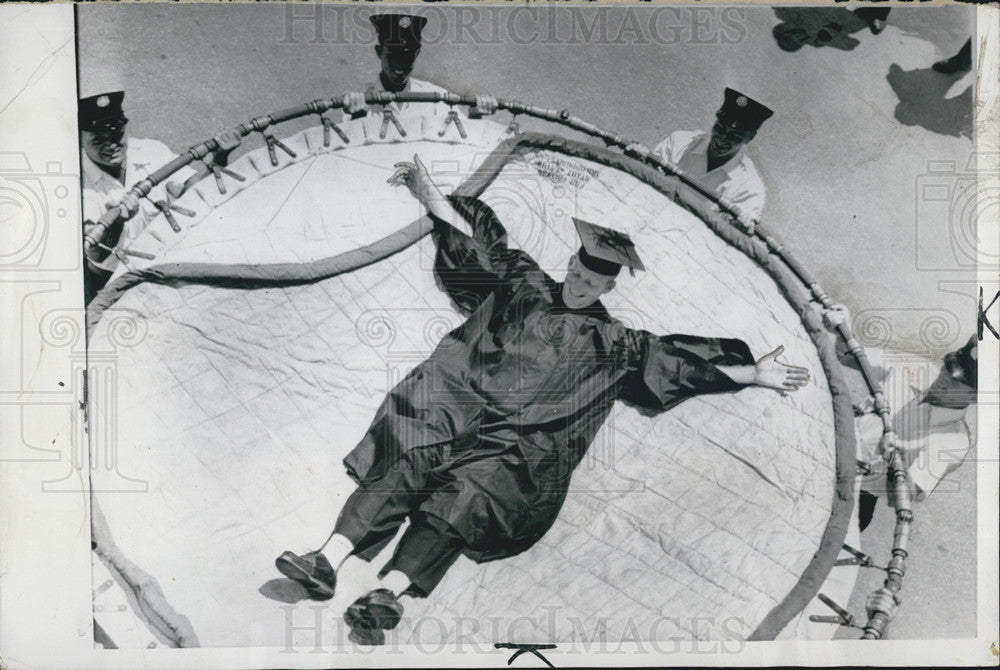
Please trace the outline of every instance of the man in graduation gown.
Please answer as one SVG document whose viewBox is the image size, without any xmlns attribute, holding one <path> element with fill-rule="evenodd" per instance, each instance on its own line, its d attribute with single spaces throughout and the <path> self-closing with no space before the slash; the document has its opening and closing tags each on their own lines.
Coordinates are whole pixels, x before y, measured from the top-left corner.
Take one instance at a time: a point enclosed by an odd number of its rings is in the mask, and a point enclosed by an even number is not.
<svg viewBox="0 0 1000 670">
<path fill-rule="evenodd" d="M 479 562 L 512 556 L 532 546 L 554 522 L 567 493 L 570 477 L 618 398 L 653 411 L 663 411 L 699 393 L 734 391 L 752 383 L 791 392 L 807 383 L 808 371 L 776 362 L 781 347 L 756 363 L 743 341 L 679 335 L 662 336 L 628 328 L 608 314 L 597 298 L 612 289 L 621 266 L 644 269 L 628 236 L 581 221 L 575 221 L 583 246 L 569 261 L 565 282 L 557 283 L 525 252 L 508 248 L 506 230 L 490 208 L 476 198 L 442 196 L 418 159 L 402 165 L 390 181 L 408 186 L 434 218 L 438 254 L 435 265 L 442 286 L 469 318 L 445 336 L 431 355 L 388 393 L 365 437 L 343 462 L 358 486 L 345 503 L 332 534 L 321 550 L 300 556 L 288 551 L 276 560 L 278 569 L 306 587 L 315 599 L 333 597 L 337 569 L 350 554 L 371 561 L 392 538 L 406 517 L 411 520 L 390 561 L 380 572 L 381 586 L 354 602 L 345 614 L 354 642 L 384 644 L 384 630 L 394 628 L 402 615 L 401 596 L 428 596 L 461 552 Z"/>
</svg>

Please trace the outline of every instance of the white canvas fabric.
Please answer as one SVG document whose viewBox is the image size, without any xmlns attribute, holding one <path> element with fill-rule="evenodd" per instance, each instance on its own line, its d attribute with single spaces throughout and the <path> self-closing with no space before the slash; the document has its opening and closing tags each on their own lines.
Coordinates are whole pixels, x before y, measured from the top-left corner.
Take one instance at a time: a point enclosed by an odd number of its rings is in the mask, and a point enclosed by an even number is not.
<svg viewBox="0 0 1000 670">
<path fill-rule="evenodd" d="M 831 514 L 836 484 L 835 435 L 831 393 L 813 342 L 774 280 L 751 259 L 716 236 L 698 217 L 634 176 L 598 162 L 538 148 L 508 162 L 482 195 L 510 232 L 511 244 L 527 251 L 558 281 L 578 244 L 571 215 L 631 234 L 649 271 L 630 278 L 626 272 L 603 303 L 629 326 L 659 332 L 742 338 L 758 357 L 784 344 L 784 359 L 811 369 L 811 385 L 787 397 L 761 388 L 695 398 L 655 418 L 618 403 L 575 473 L 567 501 L 551 531 L 528 552 L 483 565 L 461 557 L 429 599 L 413 601 L 395 634 L 401 642 L 470 639 L 492 644 L 518 616 L 517 642 L 569 641 L 595 635 L 613 643 L 637 631 L 641 639 L 731 639 L 748 635 L 792 590 L 817 551 Z M 281 551 L 314 548 L 324 541 L 353 485 L 340 462 L 365 432 L 384 394 L 431 351 L 443 334 L 463 321 L 432 278 L 433 242 L 428 236 L 383 260 L 318 282 L 250 289 L 144 283 L 126 291 L 104 311 L 91 336 L 91 348 L 115 349 L 118 473 L 149 483 L 145 495 L 100 491 L 104 470 L 95 473 L 95 495 L 118 553 L 155 578 L 172 609 L 189 619 L 201 646 L 285 646 L 288 605 L 265 595 L 279 578 L 273 560 Z M 197 213 L 178 234 L 159 218 L 134 245 L 157 259 L 133 263 L 136 268 L 183 263 L 272 265 L 313 263 L 378 241 L 425 215 L 406 190 L 385 184 L 396 162 L 419 154 L 448 193 L 467 178 L 505 136 L 503 125 L 467 119 L 468 140 L 438 136 L 439 119 L 407 119 L 414 131 L 405 138 L 377 139 L 378 126 L 363 118 L 346 126 L 352 143 L 324 147 L 318 127 L 283 141 L 299 155 L 272 166 L 263 148 L 230 165 L 247 183 L 227 179 L 228 193 L 222 196 L 210 176 L 179 203 Z M 317 605 L 333 645 L 345 606 L 374 585 L 374 574 L 393 546 L 369 566 L 350 558 L 333 600 L 293 607 L 294 625 L 309 627 Z M 138 342 L 122 348 L 112 342 L 114 323 L 134 321 Z M 310 644 L 311 630 L 292 630 L 292 638 Z M 691 626 L 696 617 L 710 617 L 715 624 Z"/>
</svg>

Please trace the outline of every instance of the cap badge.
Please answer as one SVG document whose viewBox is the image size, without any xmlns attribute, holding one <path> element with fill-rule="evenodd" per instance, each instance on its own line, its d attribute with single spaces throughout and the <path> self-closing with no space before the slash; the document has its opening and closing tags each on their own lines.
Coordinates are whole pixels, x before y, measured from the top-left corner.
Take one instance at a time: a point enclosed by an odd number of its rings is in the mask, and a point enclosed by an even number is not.
<svg viewBox="0 0 1000 670">
<path fill-rule="evenodd" d="M 608 229 L 596 230 L 594 236 L 594 240 L 598 247 L 606 248 L 613 251 L 627 253 L 627 249 L 636 245 L 625 235 L 616 230 Z"/>
<path fill-rule="evenodd" d="M 742 96 L 737 97 L 736 102 L 737 106 L 742 107 L 746 107 L 748 104 L 748 100 L 746 96 Z"/>
<path fill-rule="evenodd" d="M 400 17 L 398 24 L 400 28 L 406 29 L 411 26 L 411 17 L 407 16 Z"/>
<path fill-rule="evenodd" d="M 97 107 L 102 108 L 107 107 L 110 103 L 110 99 L 108 95 L 103 95 L 96 98 L 96 103 Z"/>
</svg>

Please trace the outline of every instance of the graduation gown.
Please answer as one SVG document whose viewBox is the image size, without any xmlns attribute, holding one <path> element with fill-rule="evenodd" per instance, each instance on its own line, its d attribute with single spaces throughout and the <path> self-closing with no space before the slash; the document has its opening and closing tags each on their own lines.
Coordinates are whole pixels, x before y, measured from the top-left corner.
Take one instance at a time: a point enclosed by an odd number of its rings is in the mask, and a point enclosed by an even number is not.
<svg viewBox="0 0 1000 670">
<path fill-rule="evenodd" d="M 475 236 L 470 238 L 443 221 L 435 220 L 437 282 L 469 318 L 443 338 L 429 358 L 414 368 L 384 399 L 367 434 L 343 462 L 359 485 L 372 487 L 410 449 L 443 448 L 443 460 L 433 474 L 434 487 L 420 503 L 419 512 L 443 519 L 464 538 L 466 554 L 479 562 L 514 555 L 533 545 L 553 523 L 566 496 L 571 475 L 618 398 L 653 411 L 663 411 L 696 394 L 736 390 L 742 387 L 715 366 L 754 364 L 751 352 L 743 341 L 680 335 L 658 336 L 643 330 L 630 329 L 609 315 L 599 301 L 585 310 L 569 310 L 560 297 L 562 288 L 524 252 L 508 248 L 506 231 L 490 207 L 476 199 L 452 196 L 451 202 L 470 224 Z"/>
</svg>

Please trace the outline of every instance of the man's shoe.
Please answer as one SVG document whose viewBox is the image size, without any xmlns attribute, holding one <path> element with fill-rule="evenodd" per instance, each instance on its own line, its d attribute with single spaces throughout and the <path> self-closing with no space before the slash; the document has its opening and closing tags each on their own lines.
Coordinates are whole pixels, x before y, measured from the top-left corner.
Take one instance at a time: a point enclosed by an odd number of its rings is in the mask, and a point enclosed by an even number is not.
<svg viewBox="0 0 1000 670">
<path fill-rule="evenodd" d="M 887 17 L 891 8 L 864 7 L 855 10 L 855 14 L 859 17 L 865 20 L 872 34 L 877 35 L 883 31 L 887 24 Z"/>
<path fill-rule="evenodd" d="M 305 586 L 311 597 L 316 600 L 329 600 L 334 596 L 336 584 L 336 573 L 326 557 L 322 553 L 314 551 L 300 556 L 286 550 L 275 562 L 277 568 L 285 576 Z"/>
<path fill-rule="evenodd" d="M 972 69 L 972 44 L 970 38 L 962 47 L 959 51 L 949 58 L 932 64 L 932 69 L 937 72 L 948 75 L 968 71 Z"/>
<path fill-rule="evenodd" d="M 376 589 L 358 599 L 345 610 L 344 619 L 351 631 L 348 637 L 352 641 L 358 644 L 373 646 L 385 644 L 385 630 L 391 630 L 399 624 L 403 613 L 403 607 L 393 593 L 387 589 Z"/>
<path fill-rule="evenodd" d="M 971 62 L 967 63 L 960 58 L 953 57 L 948 59 L 937 62 L 932 65 L 932 69 L 937 72 L 943 74 L 954 74 L 961 71 L 967 71 L 971 69 Z"/>
</svg>

